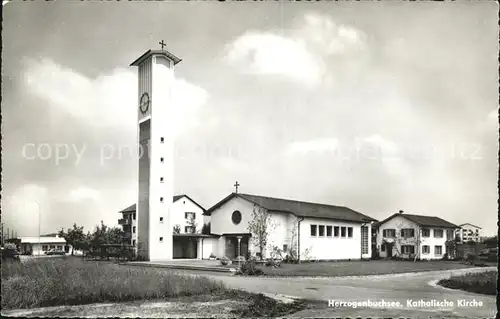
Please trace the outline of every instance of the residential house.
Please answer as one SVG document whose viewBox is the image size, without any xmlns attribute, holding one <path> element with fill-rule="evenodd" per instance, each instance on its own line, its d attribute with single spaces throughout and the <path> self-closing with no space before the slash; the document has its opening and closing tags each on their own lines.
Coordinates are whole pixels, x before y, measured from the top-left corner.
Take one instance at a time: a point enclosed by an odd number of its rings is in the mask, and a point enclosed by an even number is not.
<svg viewBox="0 0 500 319">
<path fill-rule="evenodd" d="M 455 230 L 460 227 L 452 223 L 435 216 L 428 216 L 407 214 L 402 211 L 393 215 L 378 223 L 377 243 L 377 247 L 380 257 L 389 257 L 396 256 L 406 258 L 435 259 L 442 259 L 446 251 L 446 241 L 451 240 L 455 238 Z"/>
<path fill-rule="evenodd" d="M 202 242 L 205 237 L 210 237 L 212 236 L 200 234 L 203 226 L 207 219 L 204 215 L 205 209 L 187 195 L 177 195 L 173 197 L 172 210 L 170 216 L 170 223 L 173 228 L 177 230 L 173 235 L 173 258 L 197 258 L 201 259 L 202 255 Z M 117 221 L 121 225 L 125 235 L 125 243 L 135 246 L 137 245 L 137 227 L 138 229 L 137 218 L 136 205 L 134 204 L 120 211 L 123 217 Z M 165 222 L 161 216 L 157 223 Z"/>
<path fill-rule="evenodd" d="M 461 243 L 473 242 L 477 243 L 481 241 L 481 236 L 480 231 L 481 233 L 481 227 L 468 223 L 463 224 L 459 225 L 460 228 L 456 230 L 456 235 L 460 240 Z"/>
</svg>

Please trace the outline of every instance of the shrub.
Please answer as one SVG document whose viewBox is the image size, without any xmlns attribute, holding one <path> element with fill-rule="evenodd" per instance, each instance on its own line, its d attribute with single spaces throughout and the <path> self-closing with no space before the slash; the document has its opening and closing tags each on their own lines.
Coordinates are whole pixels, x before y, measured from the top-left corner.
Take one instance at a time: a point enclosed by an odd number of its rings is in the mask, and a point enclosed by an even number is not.
<svg viewBox="0 0 500 319">
<path fill-rule="evenodd" d="M 283 261 L 285 263 L 289 263 L 294 264 L 298 263 L 298 259 L 297 259 L 294 257 L 290 255 L 286 255 Z"/>
<path fill-rule="evenodd" d="M 224 256 L 221 259 L 220 257 L 220 262 L 222 266 L 225 266 L 229 264 L 230 260 L 228 257 Z"/>
<path fill-rule="evenodd" d="M 239 256 L 234 259 L 238 262 L 245 262 L 246 260 L 244 256 Z"/>
<path fill-rule="evenodd" d="M 287 304 L 265 296 L 262 293 L 257 295 L 250 295 L 244 300 L 249 300 L 250 303 L 240 306 L 240 308 L 232 310 L 231 312 L 239 317 L 244 318 L 267 318 L 284 317 L 285 315 L 293 313 L 306 308 L 306 304 L 302 300 L 295 301 L 291 304 Z"/>
<path fill-rule="evenodd" d="M 265 266 L 270 267 L 276 268 L 281 267 L 281 262 L 280 260 L 272 259 L 268 259 L 267 261 L 266 259 Z"/>
<path fill-rule="evenodd" d="M 464 260 L 467 262 L 471 262 L 471 263 L 475 261 L 476 261 L 477 257 L 476 255 L 471 253 L 467 253 L 464 257 Z"/>
<path fill-rule="evenodd" d="M 17 248 L 15 244 L 13 243 L 5 243 L 4 245 L 4 249 L 7 250 L 17 250 Z"/>
<path fill-rule="evenodd" d="M 460 276 L 454 276 L 448 279 L 439 280 L 438 284 L 448 288 L 465 290 L 465 291 L 478 293 L 490 295 L 496 295 L 496 291 L 497 271 L 486 271 L 488 272 L 474 273 L 468 273 L 464 275 Z"/>
<path fill-rule="evenodd" d="M 115 264 L 99 262 L 86 262 L 79 258 L 57 259 L 47 259 L 43 258 L 21 263 L 2 263 L 1 300 L 1 309 L 13 309 L 65 305 L 72 305 L 105 302 L 118 302 L 148 299 L 155 299 L 191 295 L 195 295 L 226 290 L 222 284 L 204 277 L 183 276 L 165 269 L 120 266 Z"/>
<path fill-rule="evenodd" d="M 257 268 L 255 262 L 251 261 L 249 261 L 242 264 L 236 273 L 236 274 L 243 275 L 253 276 L 258 275 L 262 275 L 263 273 L 263 271 L 261 269 Z"/>
<path fill-rule="evenodd" d="M 209 257 L 211 259 L 215 259 L 216 257 L 212 252 Z"/>
</svg>

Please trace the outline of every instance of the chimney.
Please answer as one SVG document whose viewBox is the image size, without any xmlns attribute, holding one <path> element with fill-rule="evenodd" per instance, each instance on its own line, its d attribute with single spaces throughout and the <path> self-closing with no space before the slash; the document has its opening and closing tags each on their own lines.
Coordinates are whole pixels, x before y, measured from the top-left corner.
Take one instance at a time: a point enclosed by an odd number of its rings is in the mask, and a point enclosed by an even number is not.
<svg viewBox="0 0 500 319">
<path fill-rule="evenodd" d="M 59 238 L 59 235 L 57 234 L 54 236 L 57 238 Z"/>
<path fill-rule="evenodd" d="M 399 214 L 403 214 L 405 212 L 403 210 L 399 210 Z"/>
</svg>

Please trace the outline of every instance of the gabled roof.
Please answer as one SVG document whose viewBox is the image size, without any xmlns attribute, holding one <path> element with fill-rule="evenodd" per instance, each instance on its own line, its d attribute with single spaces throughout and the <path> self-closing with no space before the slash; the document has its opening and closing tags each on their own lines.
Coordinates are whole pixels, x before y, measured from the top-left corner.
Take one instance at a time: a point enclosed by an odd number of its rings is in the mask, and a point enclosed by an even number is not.
<svg viewBox="0 0 500 319">
<path fill-rule="evenodd" d="M 162 55 L 173 61 L 174 65 L 175 65 L 183 60 L 179 58 L 170 52 L 166 50 L 151 50 L 151 49 L 147 51 L 133 62 L 129 65 L 132 66 L 138 66 L 145 60 L 152 55 Z"/>
<path fill-rule="evenodd" d="M 461 227 L 465 225 L 469 225 L 477 228 L 482 229 L 481 227 L 468 223 L 463 223 L 465 224 L 461 224 L 457 226 Z"/>
<path fill-rule="evenodd" d="M 432 216 L 416 215 L 412 214 L 400 213 L 396 213 L 378 223 L 378 226 L 380 226 L 396 216 L 400 216 L 405 218 L 419 225 L 423 226 L 432 227 L 455 228 L 460 228 L 456 225 L 438 217 Z"/>
<path fill-rule="evenodd" d="M 272 212 L 288 212 L 301 217 L 306 217 L 332 219 L 358 222 L 362 223 L 376 221 L 376 220 L 370 217 L 343 206 L 338 206 L 293 200 L 238 193 L 232 193 L 209 209 L 205 215 L 210 215 L 213 211 L 217 209 L 233 198 L 238 197 L 256 205 L 260 206 Z"/>
<path fill-rule="evenodd" d="M 190 200 L 197 206 L 205 213 L 206 210 L 200 205 L 188 196 L 188 195 L 183 194 L 181 195 L 177 195 L 173 196 L 173 202 L 175 202 L 184 197 L 188 198 Z M 136 212 L 136 204 L 134 204 L 130 206 L 118 212 L 121 213 L 131 213 Z"/>
<path fill-rule="evenodd" d="M 45 237 L 39 236 L 41 237 L 19 237 L 21 243 L 39 243 L 43 244 L 50 243 L 58 243 L 65 244 L 66 242 L 65 238 L 59 237 Z"/>
</svg>

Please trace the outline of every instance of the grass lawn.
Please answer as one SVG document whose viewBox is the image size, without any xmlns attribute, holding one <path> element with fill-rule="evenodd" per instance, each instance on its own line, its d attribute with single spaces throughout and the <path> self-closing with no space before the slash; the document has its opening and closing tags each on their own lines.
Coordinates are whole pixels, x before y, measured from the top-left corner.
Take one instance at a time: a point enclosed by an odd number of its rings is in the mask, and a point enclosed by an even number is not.
<svg viewBox="0 0 500 319">
<path fill-rule="evenodd" d="M 465 290 L 465 291 L 478 293 L 490 295 L 496 295 L 496 287 L 498 272 L 496 271 L 487 271 L 489 272 L 475 273 L 468 273 L 464 275 L 458 276 L 454 276 L 448 279 L 439 280 L 438 284 L 448 288 Z"/>
<path fill-rule="evenodd" d="M 293 305 L 285 305 L 262 295 L 257 295 L 227 289 L 222 283 L 205 277 L 182 275 L 167 269 L 132 267 L 126 267 L 107 262 L 84 261 L 80 258 L 41 258 L 18 263 L 2 262 L 1 303 L 2 310 L 58 306 L 81 305 L 96 303 L 116 303 L 144 301 L 157 301 L 161 303 L 168 301 L 175 301 L 177 305 L 191 303 L 194 297 L 206 307 L 216 301 L 225 301 L 234 304 L 230 308 L 232 315 L 238 315 L 264 316 L 269 315 L 278 316 L 286 314 L 291 311 L 301 309 L 302 305 L 298 302 Z M 135 304 L 137 308 L 127 308 L 130 313 L 130 309 L 142 310 L 142 307 Z M 168 316 L 163 307 L 162 317 Z M 200 312 L 199 316 L 203 316 L 206 312 Z M 114 310 L 121 308 L 114 305 Z"/>
<path fill-rule="evenodd" d="M 258 266 L 263 270 L 265 275 L 274 276 L 350 276 L 373 275 L 391 274 L 424 271 L 430 271 L 454 269 L 469 268 L 474 266 L 467 265 L 461 262 L 453 261 L 418 261 L 380 260 L 369 260 L 365 261 L 350 261 L 328 262 L 310 262 L 299 264 L 283 264 L 277 268 Z"/>
</svg>

